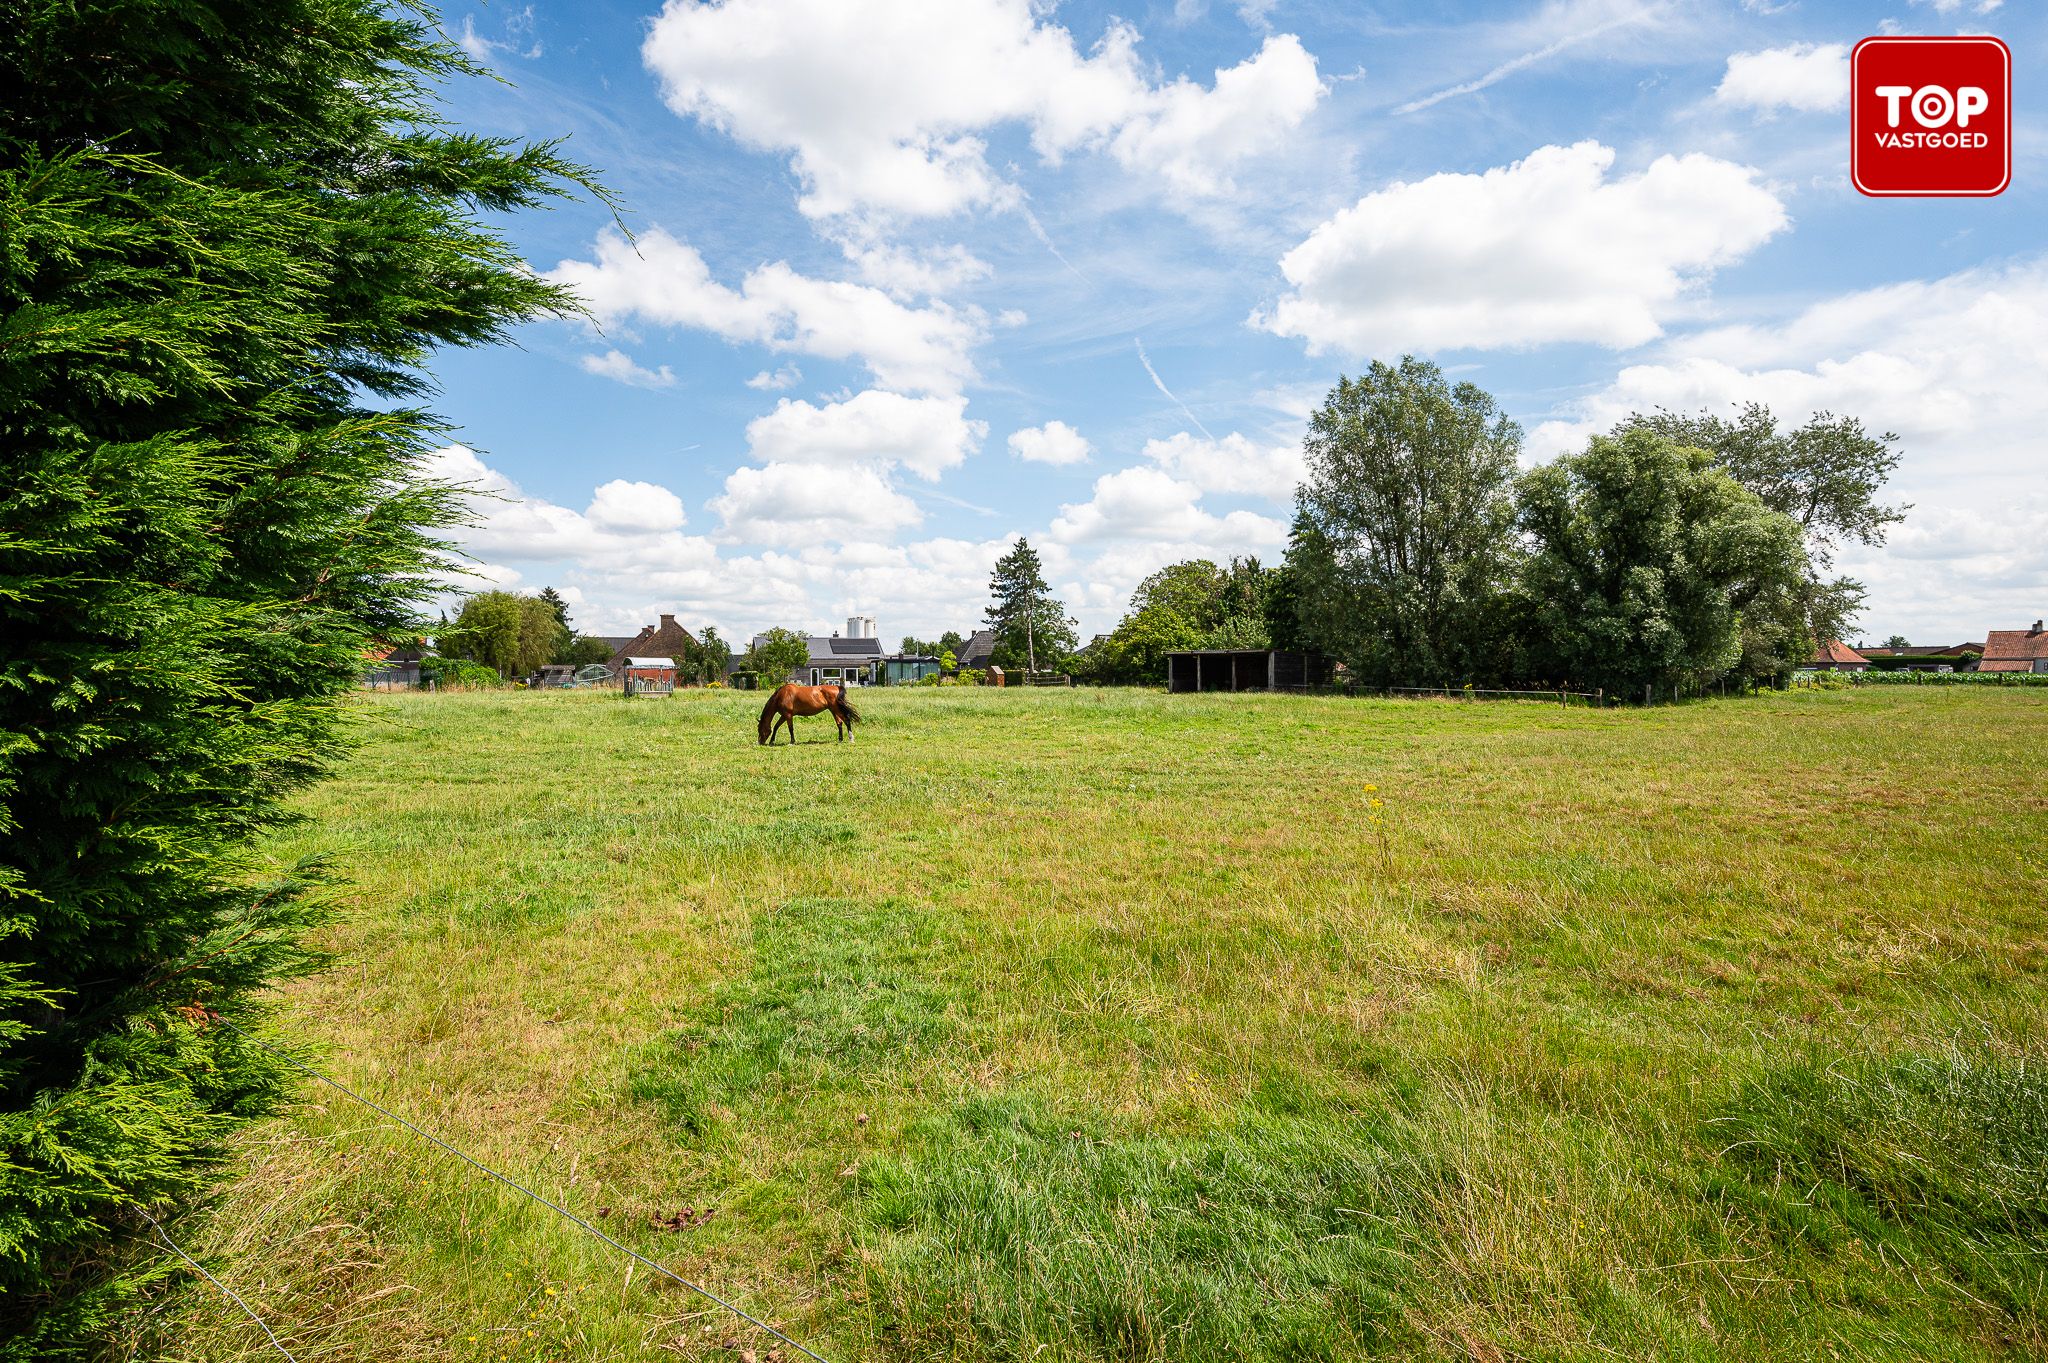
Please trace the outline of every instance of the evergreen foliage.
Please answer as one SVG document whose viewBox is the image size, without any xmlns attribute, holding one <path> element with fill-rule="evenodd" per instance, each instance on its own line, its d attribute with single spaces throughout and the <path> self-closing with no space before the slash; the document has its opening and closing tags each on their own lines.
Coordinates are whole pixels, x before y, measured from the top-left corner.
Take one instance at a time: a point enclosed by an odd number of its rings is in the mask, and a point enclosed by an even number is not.
<svg viewBox="0 0 2048 1363">
<path fill-rule="evenodd" d="M 1053 597 L 1043 575 L 1041 559 L 1026 539 L 1022 539 L 996 561 L 989 585 L 990 603 L 985 612 L 984 625 L 996 634 L 991 662 L 1000 667 L 1052 669 L 1069 660 L 1078 648 L 1077 622 L 1069 616 L 1063 603 Z"/>
<path fill-rule="evenodd" d="M 572 309 L 574 300 L 526 270 L 478 216 L 532 205 L 587 178 L 549 148 L 452 133 L 433 119 L 429 85 L 478 69 L 437 35 L 432 19 L 359 0 L 192 3 L 23 0 L 0 35 L 0 433 L 0 873 L 0 1359 L 87 1356 L 150 1275 L 134 1238 L 138 1208 L 169 1209 L 200 1195 L 231 1131 L 284 1101 L 289 1071 L 208 1016 L 258 1023 L 257 991 L 319 963 L 302 932 L 317 913 L 318 866 L 270 866 L 256 840 L 287 820 L 283 799 L 320 776 L 343 746 L 339 696 L 358 682 L 369 643 L 416 634 L 418 604 L 449 565 L 440 531 L 461 517 L 459 492 L 422 477 L 423 458 L 444 430 L 415 404 L 427 389 L 419 366 L 436 346 L 492 343 L 519 321 Z"/>
</svg>

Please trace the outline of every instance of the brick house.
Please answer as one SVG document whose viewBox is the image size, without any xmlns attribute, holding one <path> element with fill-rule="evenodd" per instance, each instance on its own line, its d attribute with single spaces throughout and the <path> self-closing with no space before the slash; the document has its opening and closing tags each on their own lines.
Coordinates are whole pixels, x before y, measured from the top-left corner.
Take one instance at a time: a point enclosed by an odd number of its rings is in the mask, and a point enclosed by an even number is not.
<svg viewBox="0 0 2048 1363">
<path fill-rule="evenodd" d="M 2048 631 L 2044 631 L 2044 621 L 2037 619 L 2030 630 L 1991 631 L 1988 635 L 1978 667 L 1979 672 L 2010 672 L 2048 674 Z"/>
<path fill-rule="evenodd" d="M 670 657 L 680 664 L 684 661 L 686 648 L 695 646 L 694 636 L 676 622 L 674 614 L 661 614 L 658 625 L 644 626 L 638 634 L 629 638 L 607 637 L 604 642 L 613 645 L 613 653 L 606 663 L 615 677 L 622 675 L 627 657 Z"/>
</svg>

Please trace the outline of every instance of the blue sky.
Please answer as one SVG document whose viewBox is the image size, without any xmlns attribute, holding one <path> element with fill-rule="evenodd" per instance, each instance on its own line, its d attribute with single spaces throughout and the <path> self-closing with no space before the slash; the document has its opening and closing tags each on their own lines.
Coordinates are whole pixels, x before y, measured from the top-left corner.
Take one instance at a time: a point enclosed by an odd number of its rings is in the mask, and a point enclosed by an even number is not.
<svg viewBox="0 0 2048 1363">
<path fill-rule="evenodd" d="M 977 0 L 677 0 L 669 4 L 452 4 L 446 29 L 503 78 L 449 88 L 446 117 L 475 132 L 568 142 L 621 198 L 632 241 L 587 200 L 502 224 L 531 266 L 578 289 L 596 320 L 528 326 L 518 345 L 440 356 L 438 409 L 460 429 L 441 468 L 496 492 L 465 541 L 486 581 L 563 591 L 585 631 L 625 633 L 665 611 L 740 640 L 769 625 L 826 630 L 871 613 L 888 639 L 976 625 L 990 565 L 1009 539 L 1028 534 L 1086 634 L 1112 627 L 1141 576 L 1180 557 L 1280 556 L 1305 417 L 1339 374 L 1413 351 L 1490 390 L 1526 429 L 1531 463 L 1577 446 L 1630 410 L 1765 401 L 1791 421 L 1824 407 L 1899 433 L 1905 458 L 1890 494 L 1915 507 L 1886 550 L 1842 556 L 1872 588 L 1860 635 L 1956 643 L 2048 613 L 2048 128 L 2034 90 L 2048 51 L 2048 16 L 2035 4 L 1921 0 L 1882 5 L 1752 0 L 1604 0 L 1410 5 L 1193 0 L 1119 8 Z M 1995 32 L 2013 49 L 2016 139 L 2012 188 L 1996 199 L 1868 200 L 1849 185 L 1846 50 L 1871 33 Z"/>
</svg>

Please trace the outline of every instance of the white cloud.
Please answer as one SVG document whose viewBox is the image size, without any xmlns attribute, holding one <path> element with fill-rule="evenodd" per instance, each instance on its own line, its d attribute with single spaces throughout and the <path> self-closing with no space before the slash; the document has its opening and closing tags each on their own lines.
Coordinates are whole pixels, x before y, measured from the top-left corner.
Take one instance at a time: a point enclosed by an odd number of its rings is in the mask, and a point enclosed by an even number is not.
<svg viewBox="0 0 2048 1363">
<path fill-rule="evenodd" d="M 959 244 L 915 250 L 893 244 L 849 239 L 841 244 L 849 260 L 857 267 L 863 279 L 899 298 L 930 297 L 946 293 L 989 277 L 994 267 Z"/>
<path fill-rule="evenodd" d="M 656 484 L 614 480 L 596 489 L 590 505 L 583 513 L 528 494 L 465 446 L 451 445 L 434 452 L 427 471 L 433 477 L 466 485 L 472 490 L 471 510 L 478 523 L 457 533 L 464 550 L 489 561 L 540 562 L 564 560 L 609 562 L 622 568 L 649 569 L 699 564 L 713 553 L 709 541 L 681 535 L 685 509 L 676 494 Z"/>
<path fill-rule="evenodd" d="M 1968 8 L 1979 14 L 1989 14 L 2002 6 L 2004 0 L 1957 0 L 1912 0 L 1912 3 L 1928 5 L 1938 14 L 1945 16 L 1954 14 Z"/>
<path fill-rule="evenodd" d="M 1903 460 L 1885 497 L 1917 504 L 1907 523 L 1893 533 L 1894 550 L 1844 550 L 1839 566 L 1871 583 L 1872 604 L 1865 618 L 1909 634 L 1991 629 L 2048 597 L 2048 567 L 2036 518 L 2027 529 L 2014 519 L 2015 509 L 2040 504 L 2047 467 L 2039 437 L 2048 426 L 2048 390 L 2037 377 L 2048 370 L 2048 257 L 2035 259 L 1865 290 L 1820 302 L 1777 324 L 1715 328 L 1669 341 L 1650 360 L 1623 368 L 1612 383 L 1531 430 L 1530 452 L 1541 457 L 1576 448 L 1632 411 L 1720 409 L 1753 400 L 1768 404 L 1783 424 L 1799 424 L 1817 409 L 1858 417 L 1870 431 L 1896 431 Z"/>
<path fill-rule="evenodd" d="M 1182 431 L 1167 439 L 1149 440 L 1142 453 L 1169 474 L 1207 492 L 1252 495 L 1276 501 L 1289 501 L 1306 471 L 1299 442 L 1259 445 L 1235 431 L 1219 439 L 1203 439 Z"/>
<path fill-rule="evenodd" d="M 1204 196 L 1234 193 L 1228 171 L 1278 147 L 1314 108 L 1327 89 L 1318 76 L 1315 61 L 1292 34 L 1268 38 L 1259 52 L 1234 68 L 1216 70 L 1213 86 L 1206 89 L 1183 78 L 1153 93 L 1150 110 L 1122 126 L 1110 144 L 1113 156 L 1128 168 L 1153 170 L 1182 192 Z"/>
<path fill-rule="evenodd" d="M 880 471 L 863 465 L 841 466 L 815 464 L 774 463 L 737 469 L 726 480 L 724 493 L 711 499 L 707 506 L 722 518 L 721 538 L 728 541 L 783 546 L 885 539 L 903 528 L 921 523 L 922 514 L 915 504 L 895 490 Z"/>
<path fill-rule="evenodd" d="M 754 268 L 735 291 L 715 281 L 695 248 L 656 227 L 632 242 L 609 229 L 596 240 L 594 261 L 563 260 L 545 277 L 574 289 L 601 322 L 636 318 L 662 325 L 703 329 L 731 341 L 761 344 L 774 351 L 793 351 L 835 359 L 858 359 L 886 388 L 953 393 L 976 375 L 969 351 L 986 336 L 986 320 L 977 309 L 957 310 L 937 301 L 915 309 L 868 285 L 808 278 L 781 261 Z"/>
<path fill-rule="evenodd" d="M 1039 20 L 1046 8 L 1023 0 L 738 0 L 712 5 L 669 0 L 651 27 L 642 55 L 676 114 L 700 119 L 753 147 L 787 153 L 805 189 L 799 207 L 813 218 L 865 213 L 923 218 L 1018 202 L 1017 190 L 988 163 L 986 135 L 1004 124 L 1023 124 L 1039 157 L 1051 163 L 1082 147 L 1107 146 L 1122 164 L 1160 173 L 1186 192 L 1213 193 L 1227 185 L 1230 169 L 1296 127 L 1323 92 L 1314 64 L 1291 34 L 1274 38 L 1207 89 L 1182 80 L 1156 87 L 1136 57 L 1137 31 L 1115 20 L 1085 57 L 1066 28 Z"/>
<path fill-rule="evenodd" d="M 599 530 L 628 533 L 652 533 L 682 528 L 686 520 L 683 503 L 673 492 L 656 484 L 615 479 L 598 487 L 584 517 Z"/>
<path fill-rule="evenodd" d="M 782 390 L 793 386 L 802 379 L 801 371 L 795 364 L 787 364 L 773 371 L 763 370 L 746 381 L 746 387 L 758 390 Z"/>
<path fill-rule="evenodd" d="M 1666 20 L 1671 7 L 1654 0 L 1554 0 L 1509 30 L 1522 35 L 1522 40 L 1541 44 L 1500 62 L 1475 78 L 1447 87 L 1397 106 L 1395 114 L 1418 113 L 1444 101 L 1483 91 L 1513 75 L 1619 30 L 1649 26 Z"/>
<path fill-rule="evenodd" d="M 1677 303 L 1717 268 L 1741 258 L 1788 223 L 1783 206 L 1749 168 L 1702 154 L 1660 157 L 1639 174 L 1609 178 L 1614 151 L 1592 141 L 1540 148 L 1519 163 L 1478 174 L 1443 174 L 1377 191 L 1320 225 L 1279 262 L 1293 290 L 1251 323 L 1273 333 L 1304 338 L 1312 355 L 1334 350 L 1367 356 L 1456 347 L 1516 347 L 1575 341 L 1627 348 L 1655 338 Z"/>
<path fill-rule="evenodd" d="M 1201 489 L 1191 482 L 1181 481 L 1155 467 L 1139 465 L 1097 478 L 1089 502 L 1063 505 L 1049 527 L 1049 538 L 1068 545 L 1117 540 L 1179 541 L 1235 550 L 1269 549 L 1285 542 L 1286 528 L 1281 522 L 1240 509 L 1218 517 L 1199 506 Z"/>
<path fill-rule="evenodd" d="M 986 422 L 964 418 L 965 398 L 916 398 L 870 389 L 843 401 L 816 407 L 803 400 L 782 399 L 773 411 L 750 422 L 746 430 L 751 455 L 766 464 L 863 464 L 884 468 L 900 465 L 927 479 L 937 479 L 943 470 L 958 465 L 979 448 L 988 431 Z"/>
<path fill-rule="evenodd" d="M 1027 461 L 1056 465 L 1074 464 L 1086 461 L 1092 453 L 1093 445 L 1074 428 L 1059 420 L 1052 420 L 1038 427 L 1020 429 L 1008 437 L 1008 448 L 1018 457 Z"/>
<path fill-rule="evenodd" d="M 657 370 L 649 370 L 639 365 L 623 352 L 613 349 L 602 355 L 583 355 L 580 360 L 581 367 L 587 372 L 633 386 L 652 388 L 671 387 L 677 382 L 676 377 L 669 366 L 663 365 Z"/>
<path fill-rule="evenodd" d="M 1811 112 L 1845 109 L 1849 92 L 1849 48 L 1843 43 L 1826 44 L 1796 44 L 1785 47 L 1730 55 L 1715 97 L 1719 102 L 1765 110 L 1783 108 Z"/>
</svg>

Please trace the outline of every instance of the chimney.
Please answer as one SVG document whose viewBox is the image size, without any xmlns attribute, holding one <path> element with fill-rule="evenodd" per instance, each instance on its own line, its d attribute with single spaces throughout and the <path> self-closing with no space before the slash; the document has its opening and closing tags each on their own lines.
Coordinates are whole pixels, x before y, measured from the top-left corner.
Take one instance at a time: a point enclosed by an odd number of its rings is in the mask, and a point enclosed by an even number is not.
<svg viewBox="0 0 2048 1363">
<path fill-rule="evenodd" d="M 2037 635 L 2043 632 L 2044 622 L 2042 619 L 2037 619 L 2033 624 L 2030 634 Z"/>
<path fill-rule="evenodd" d="M 660 615 L 660 621 L 661 627 L 663 630 L 674 628 L 676 623 L 674 615 L 665 613 Z"/>
</svg>

